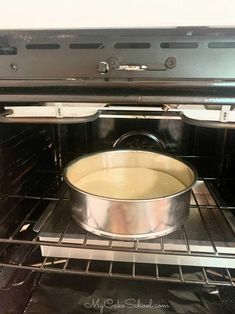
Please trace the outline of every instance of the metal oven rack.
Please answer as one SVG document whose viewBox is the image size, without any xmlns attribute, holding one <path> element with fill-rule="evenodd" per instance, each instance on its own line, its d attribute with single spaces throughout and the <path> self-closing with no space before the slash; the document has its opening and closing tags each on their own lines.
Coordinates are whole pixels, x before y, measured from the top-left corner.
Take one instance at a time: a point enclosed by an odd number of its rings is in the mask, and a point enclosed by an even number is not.
<svg viewBox="0 0 235 314">
<path fill-rule="evenodd" d="M 8 215 L 5 220 L 16 212 L 20 213 L 20 217 L 15 220 L 8 233 L 0 238 L 0 266 L 42 272 L 48 272 L 89 276 L 96 276 L 137 280 L 165 281 L 169 282 L 235 286 L 235 242 L 234 229 L 228 222 L 225 215 L 229 213 L 231 208 L 222 207 L 217 203 L 209 192 L 206 181 L 200 181 L 194 190 L 191 205 L 191 212 L 196 212 L 201 222 L 201 227 L 195 226 L 195 230 L 199 227 L 199 232 L 206 235 L 206 244 L 200 240 L 190 239 L 191 227 L 184 226 L 180 230 L 173 234 L 173 240 L 167 236 L 163 237 L 148 245 L 143 241 L 126 242 L 117 244 L 114 240 L 107 240 L 95 237 L 88 232 L 79 233 L 79 241 L 68 241 L 69 231 L 73 223 L 71 219 L 67 220 L 62 229 L 58 228 L 58 219 L 55 214 L 60 206 L 69 218 L 69 203 L 67 187 L 61 180 L 60 176 L 56 177 L 54 173 L 37 172 L 35 178 L 30 178 L 26 189 L 16 195 L 8 195 L 0 199 L 1 206 L 9 206 Z M 78 250 L 81 257 L 69 255 L 65 257 L 60 256 L 54 257 L 49 255 L 50 248 L 60 250 Z M 46 237 L 43 231 L 53 221 L 57 228 L 57 235 L 53 239 Z M 132 257 L 132 259 L 114 259 L 121 254 Z M 212 232 L 211 225 L 218 230 L 217 235 Z M 90 256 L 88 252 L 95 252 L 99 255 Z M 110 259 L 106 252 L 112 253 L 114 257 Z M 86 252 L 88 255 L 84 256 L 81 252 Z M 190 263 L 196 258 L 196 263 Z M 147 263 L 144 261 L 147 256 Z"/>
</svg>

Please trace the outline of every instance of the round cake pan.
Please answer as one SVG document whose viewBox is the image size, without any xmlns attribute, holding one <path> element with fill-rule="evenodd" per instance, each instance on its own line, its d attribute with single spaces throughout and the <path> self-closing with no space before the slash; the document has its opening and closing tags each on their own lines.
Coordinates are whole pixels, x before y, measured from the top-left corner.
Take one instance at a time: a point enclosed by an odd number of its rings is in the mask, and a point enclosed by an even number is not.
<svg viewBox="0 0 235 314">
<path fill-rule="evenodd" d="M 181 161 L 170 156 L 154 152 L 135 150 L 115 150 L 100 153 L 90 154 L 72 161 L 66 168 L 64 172 L 64 178 L 69 187 L 70 191 L 72 210 L 72 214 L 77 223 L 87 230 L 95 234 L 113 239 L 126 240 L 137 240 L 154 238 L 165 235 L 172 232 L 184 224 L 189 215 L 190 206 L 191 190 L 196 181 L 197 177 L 196 171 L 192 167 Z M 132 168 L 146 168 L 163 172 L 172 176 L 180 181 L 185 188 L 175 194 L 167 195 L 163 197 L 144 199 L 121 199 L 92 194 L 82 190 L 75 186 L 76 182 L 83 177 L 94 172 L 111 168 Z"/>
</svg>

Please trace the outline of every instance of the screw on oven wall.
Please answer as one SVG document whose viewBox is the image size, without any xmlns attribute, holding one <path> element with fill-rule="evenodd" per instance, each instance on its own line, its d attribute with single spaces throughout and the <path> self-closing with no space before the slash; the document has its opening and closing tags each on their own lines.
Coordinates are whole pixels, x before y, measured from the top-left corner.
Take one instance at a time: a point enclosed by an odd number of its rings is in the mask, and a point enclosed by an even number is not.
<svg viewBox="0 0 235 314">
<path fill-rule="evenodd" d="M 109 70 L 109 64 L 106 62 L 99 62 L 97 66 L 97 70 L 100 74 L 104 74 L 108 72 Z"/>
<path fill-rule="evenodd" d="M 18 70 L 18 65 L 14 63 L 12 63 L 11 62 L 10 67 L 14 72 L 17 72 Z"/>
<path fill-rule="evenodd" d="M 172 57 L 170 57 L 166 59 L 165 64 L 166 68 L 171 69 L 175 67 L 176 67 L 176 58 Z"/>
</svg>

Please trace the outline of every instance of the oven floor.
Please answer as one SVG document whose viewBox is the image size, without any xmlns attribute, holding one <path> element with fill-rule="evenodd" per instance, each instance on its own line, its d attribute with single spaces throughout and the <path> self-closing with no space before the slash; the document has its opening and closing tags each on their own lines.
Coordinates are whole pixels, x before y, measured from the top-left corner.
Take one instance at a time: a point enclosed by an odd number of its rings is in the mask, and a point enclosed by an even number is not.
<svg viewBox="0 0 235 314">
<path fill-rule="evenodd" d="M 144 313 L 148 314 L 157 313 L 183 313 L 187 314 L 192 313 L 209 313 L 218 314 L 234 313 L 235 309 L 235 303 L 227 304 L 221 302 L 217 289 L 212 287 L 204 287 L 197 285 L 182 285 L 171 283 L 158 283 L 150 282 L 130 281 L 114 279 L 90 278 L 67 276 L 59 274 L 43 274 L 39 282 L 30 299 L 29 303 L 24 312 L 24 314 L 40 313 L 47 314 L 63 313 L 74 314 L 80 313 L 84 314 L 93 313 L 117 313 L 124 314 Z"/>
</svg>

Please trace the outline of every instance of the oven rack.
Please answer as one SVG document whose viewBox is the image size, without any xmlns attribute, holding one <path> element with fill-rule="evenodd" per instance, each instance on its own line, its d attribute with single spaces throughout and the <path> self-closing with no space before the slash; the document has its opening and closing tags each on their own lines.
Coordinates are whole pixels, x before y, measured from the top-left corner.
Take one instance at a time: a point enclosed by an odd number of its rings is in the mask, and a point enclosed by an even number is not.
<svg viewBox="0 0 235 314">
<path fill-rule="evenodd" d="M 39 233 L 33 230 L 43 212 L 47 211 L 47 215 L 41 220 L 41 226 L 38 231 L 41 232 L 61 202 L 69 206 L 68 191 L 66 185 L 62 182 L 60 176 L 56 176 L 52 173 L 37 172 L 36 178 L 27 179 L 27 189 L 15 195 L 3 196 L 0 201 L 13 206 L 8 210 L 9 216 L 21 211 L 21 219 L 17 219 L 8 234 L 0 238 L 0 266 L 9 268 L 24 269 L 33 271 L 83 275 L 88 276 L 96 276 L 137 280 L 148 280 L 184 283 L 223 285 L 235 286 L 235 257 L 234 246 L 222 253 L 210 229 L 210 223 L 214 213 L 219 216 L 214 218 L 220 220 L 219 224 L 224 226 L 227 233 L 235 239 L 233 229 L 224 216 L 223 211 L 227 211 L 232 208 L 218 205 L 211 194 L 205 195 L 193 193 L 193 198 L 190 210 L 197 210 L 202 222 L 204 230 L 207 235 L 210 246 L 209 252 L 202 252 L 193 250 L 185 226 L 180 229 L 185 248 L 178 250 L 169 249 L 167 236 L 159 238 L 159 249 L 144 248 L 141 241 L 134 241 L 126 246 L 116 246 L 114 240 L 109 240 L 104 244 L 95 245 L 93 237 L 89 232 L 84 233 L 83 241 L 79 243 L 69 243 L 64 239 L 71 223 L 71 219 L 66 225 L 56 241 L 41 241 Z M 49 247 L 91 250 L 127 253 L 158 255 L 170 260 L 172 256 L 178 259 L 188 257 L 209 259 L 214 258 L 221 260 L 221 265 L 211 266 L 196 266 L 184 265 L 179 262 L 166 264 L 158 263 L 129 261 L 129 262 L 114 260 L 96 260 L 92 258 L 70 258 L 42 256 L 41 251 L 42 246 Z M 229 261 L 232 267 L 223 267 L 223 261 Z M 209 211 L 212 216 L 204 215 Z M 223 234 L 225 240 L 228 234 Z M 48 213 L 48 206 L 51 210 Z"/>
</svg>

